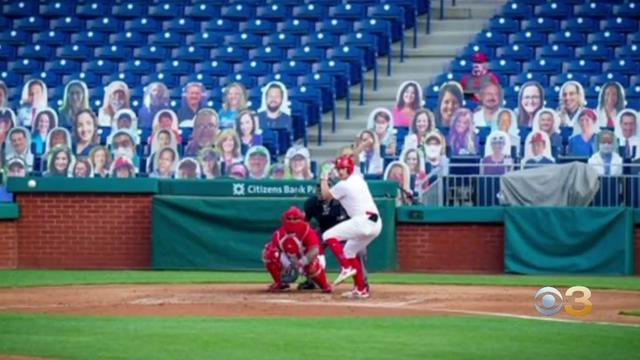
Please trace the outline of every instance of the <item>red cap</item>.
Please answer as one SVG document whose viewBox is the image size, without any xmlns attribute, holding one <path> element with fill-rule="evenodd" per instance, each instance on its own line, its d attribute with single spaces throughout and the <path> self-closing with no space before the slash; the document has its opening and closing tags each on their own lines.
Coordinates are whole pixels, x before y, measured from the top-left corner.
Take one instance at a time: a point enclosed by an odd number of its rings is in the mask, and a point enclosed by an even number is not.
<svg viewBox="0 0 640 360">
<path fill-rule="evenodd" d="M 114 164 L 114 169 L 116 169 L 124 167 L 131 167 L 132 165 L 130 161 L 125 157 L 121 157 L 117 159 Z"/>
<path fill-rule="evenodd" d="M 546 143 L 545 139 L 542 133 L 538 132 L 537 132 L 532 136 L 531 143 L 538 142 L 544 142 Z"/>
<path fill-rule="evenodd" d="M 583 116 L 587 116 L 595 123 L 597 120 L 597 115 L 592 109 L 586 108 L 581 111 L 579 118 Z"/>
<path fill-rule="evenodd" d="M 487 55 L 482 52 L 475 52 L 472 56 L 472 62 L 475 63 L 485 63 L 489 61 Z"/>
</svg>

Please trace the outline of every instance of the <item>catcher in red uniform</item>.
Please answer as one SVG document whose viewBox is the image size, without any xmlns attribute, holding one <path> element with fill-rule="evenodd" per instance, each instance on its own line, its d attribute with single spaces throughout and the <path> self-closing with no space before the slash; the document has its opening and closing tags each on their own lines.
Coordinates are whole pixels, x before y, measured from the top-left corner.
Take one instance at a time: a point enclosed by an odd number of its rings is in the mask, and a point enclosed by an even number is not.
<svg viewBox="0 0 640 360">
<path fill-rule="evenodd" d="M 320 241 L 316 233 L 305 220 L 305 213 L 293 205 L 281 217 L 282 226 L 273 233 L 272 240 L 266 244 L 263 253 L 263 259 L 266 268 L 272 276 L 274 282 L 269 286 L 268 291 L 275 292 L 283 291 L 289 289 L 289 284 L 283 280 L 283 273 L 293 269 L 303 273 L 326 293 L 330 293 L 333 289 L 327 280 L 324 267 L 318 257 L 321 250 Z"/>
</svg>

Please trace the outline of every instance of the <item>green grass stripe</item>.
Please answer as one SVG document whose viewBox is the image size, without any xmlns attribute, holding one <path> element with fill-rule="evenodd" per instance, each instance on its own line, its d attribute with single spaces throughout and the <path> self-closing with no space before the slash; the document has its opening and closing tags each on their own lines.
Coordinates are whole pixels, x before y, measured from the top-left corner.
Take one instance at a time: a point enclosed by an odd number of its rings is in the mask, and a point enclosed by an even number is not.
<svg viewBox="0 0 640 360">
<path fill-rule="evenodd" d="M 0 270 L 0 287 L 24 287 L 70 285 L 93 284 L 157 284 L 161 283 L 174 284 L 203 283 L 267 283 L 271 280 L 266 272 L 226 272 L 204 271 L 93 271 L 29 270 Z M 546 276 L 520 275 L 480 275 L 424 274 L 396 273 L 377 273 L 370 275 L 370 282 L 375 283 L 404 284 L 430 284 L 475 285 L 530 286 L 551 286 L 568 287 L 580 285 L 596 289 L 615 289 L 640 291 L 640 277 L 592 276 L 580 276 L 550 275 Z M 331 279 L 336 274 L 330 274 Z"/>
<path fill-rule="evenodd" d="M 0 314 L 0 354 L 16 354 L 71 359 L 330 359 L 338 358 L 359 359 L 521 359 L 525 358 L 546 359 L 634 359 L 640 350 L 637 340 L 640 336 L 640 329 L 620 326 L 549 322 L 543 321 L 472 316 L 397 317 L 391 318 L 210 318 L 106 317 L 23 314 Z"/>
<path fill-rule="evenodd" d="M 640 310 L 622 310 L 624 311 L 620 311 L 620 314 L 624 315 L 635 316 L 640 316 Z"/>
</svg>

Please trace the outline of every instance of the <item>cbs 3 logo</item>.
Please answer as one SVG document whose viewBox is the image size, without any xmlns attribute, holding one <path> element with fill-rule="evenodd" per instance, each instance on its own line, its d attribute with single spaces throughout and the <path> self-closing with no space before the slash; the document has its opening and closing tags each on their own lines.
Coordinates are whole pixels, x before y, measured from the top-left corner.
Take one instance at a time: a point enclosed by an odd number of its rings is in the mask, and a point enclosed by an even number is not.
<svg viewBox="0 0 640 360">
<path fill-rule="evenodd" d="M 563 309 L 572 316 L 582 316 L 587 315 L 592 312 L 591 291 L 587 287 L 581 286 L 574 286 L 567 289 L 565 293 L 566 301 L 563 297 L 560 291 L 553 287 L 545 287 L 538 289 L 534 296 L 534 306 L 539 313 L 546 316 L 550 316 L 558 313 Z"/>
</svg>

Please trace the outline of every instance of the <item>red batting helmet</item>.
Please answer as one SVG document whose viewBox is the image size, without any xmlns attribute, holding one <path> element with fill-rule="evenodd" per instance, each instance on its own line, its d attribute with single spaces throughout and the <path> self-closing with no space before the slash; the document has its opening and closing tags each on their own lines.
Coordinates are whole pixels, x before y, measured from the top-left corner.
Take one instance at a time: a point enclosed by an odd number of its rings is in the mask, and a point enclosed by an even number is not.
<svg viewBox="0 0 640 360">
<path fill-rule="evenodd" d="M 339 170 L 340 169 L 347 169 L 347 172 L 350 176 L 353 172 L 355 166 L 354 161 L 351 155 L 346 155 L 346 154 L 338 157 L 335 161 L 335 168 Z"/>
</svg>

